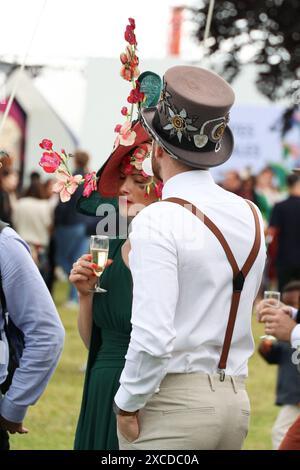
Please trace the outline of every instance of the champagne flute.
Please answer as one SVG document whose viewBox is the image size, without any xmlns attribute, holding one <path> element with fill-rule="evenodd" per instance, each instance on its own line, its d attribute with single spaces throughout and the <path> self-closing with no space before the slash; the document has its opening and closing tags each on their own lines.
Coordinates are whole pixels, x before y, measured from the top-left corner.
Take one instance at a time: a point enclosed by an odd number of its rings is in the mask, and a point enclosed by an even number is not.
<svg viewBox="0 0 300 470">
<path fill-rule="evenodd" d="M 103 271 L 106 265 L 108 257 L 109 245 L 109 237 L 101 235 L 92 235 L 90 241 L 90 252 L 92 256 L 92 262 L 98 265 L 100 269 L 95 269 L 94 272 L 97 277 L 97 283 L 94 289 L 89 292 L 100 293 L 104 293 L 108 291 L 100 287 L 100 278 Z"/>
<path fill-rule="evenodd" d="M 265 291 L 264 294 L 264 300 L 268 300 L 272 299 L 272 302 L 268 303 L 266 301 L 266 306 L 269 306 L 275 308 L 279 308 L 280 306 L 280 292 L 274 291 Z M 268 340 L 274 342 L 278 340 L 272 335 L 263 335 L 259 337 L 261 338 L 259 339 Z"/>
</svg>

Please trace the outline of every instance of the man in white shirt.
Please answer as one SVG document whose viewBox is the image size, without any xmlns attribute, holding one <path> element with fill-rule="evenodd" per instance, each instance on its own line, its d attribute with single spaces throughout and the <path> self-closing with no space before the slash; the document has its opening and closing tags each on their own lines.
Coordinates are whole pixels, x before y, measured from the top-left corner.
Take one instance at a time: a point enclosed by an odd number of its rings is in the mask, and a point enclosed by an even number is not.
<svg viewBox="0 0 300 470">
<path fill-rule="evenodd" d="M 132 332 L 124 369 L 120 381 L 121 385 L 115 397 L 115 411 L 117 415 L 120 449 L 240 449 L 247 434 L 250 408 L 244 382 L 247 372 L 247 362 L 254 349 L 251 327 L 252 305 L 260 285 L 265 259 L 262 219 L 254 205 L 216 185 L 208 169 L 223 163 L 230 157 L 233 147 L 233 137 L 227 125 L 234 96 L 232 89 L 221 77 L 209 71 L 195 67 L 180 66 L 169 69 L 164 76 L 164 87 L 159 105 L 142 111 L 143 122 L 156 141 L 153 152 L 152 167 L 155 175 L 164 181 L 162 201 L 146 208 L 134 219 L 130 236 L 131 249 L 129 260 L 133 281 Z"/>
</svg>

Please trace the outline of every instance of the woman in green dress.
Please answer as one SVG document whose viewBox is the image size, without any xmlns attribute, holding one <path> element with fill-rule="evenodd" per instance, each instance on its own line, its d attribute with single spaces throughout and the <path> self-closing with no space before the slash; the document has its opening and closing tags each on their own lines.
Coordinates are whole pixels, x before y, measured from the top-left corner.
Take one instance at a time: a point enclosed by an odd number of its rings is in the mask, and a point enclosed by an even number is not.
<svg viewBox="0 0 300 470">
<path fill-rule="evenodd" d="M 89 354 L 81 410 L 76 432 L 75 449 L 82 450 L 114 450 L 119 448 L 116 427 L 116 419 L 112 409 L 114 397 L 119 387 L 119 379 L 125 363 L 125 357 L 129 343 L 131 330 L 132 278 L 128 266 L 129 240 L 116 238 L 110 240 L 109 259 L 111 264 L 105 269 L 101 277 L 101 286 L 108 292 L 93 295 L 89 291 L 95 284 L 94 266 L 89 255 L 82 256 L 75 264 L 71 272 L 70 279 L 78 290 L 80 305 L 78 321 L 79 333 L 84 343 L 89 350 Z M 142 169 L 142 164 L 151 149 L 149 137 L 138 123 L 134 128 L 137 135 L 134 145 L 130 147 L 119 146 L 112 154 L 100 173 L 98 188 L 101 195 L 112 196 L 123 196 L 120 211 L 121 215 L 131 218 L 136 215 L 135 204 L 146 206 L 158 200 L 160 187 L 151 176 L 147 175 Z M 85 208 L 84 213 L 92 213 Z"/>
</svg>

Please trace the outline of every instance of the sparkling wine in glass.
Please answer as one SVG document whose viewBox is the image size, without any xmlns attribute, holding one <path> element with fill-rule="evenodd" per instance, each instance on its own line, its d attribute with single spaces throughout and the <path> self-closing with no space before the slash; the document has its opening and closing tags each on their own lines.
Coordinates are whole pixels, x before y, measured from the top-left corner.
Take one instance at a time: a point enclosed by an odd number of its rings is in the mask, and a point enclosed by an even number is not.
<svg viewBox="0 0 300 470">
<path fill-rule="evenodd" d="M 95 269 L 94 272 L 97 277 L 97 283 L 95 287 L 91 292 L 98 293 L 104 293 L 108 291 L 100 287 L 100 278 L 103 271 L 106 265 L 108 257 L 109 245 L 109 236 L 92 235 L 90 241 L 90 252 L 92 256 L 92 262 L 98 265 L 100 269 Z"/>
<path fill-rule="evenodd" d="M 264 300 L 271 300 L 270 303 L 265 302 L 267 306 L 270 306 L 274 308 L 279 308 L 280 306 L 280 292 L 274 291 L 265 291 L 264 294 Z M 277 341 L 277 340 L 274 336 L 270 335 L 264 335 L 259 338 L 265 340 L 269 340 L 273 342 Z"/>
</svg>

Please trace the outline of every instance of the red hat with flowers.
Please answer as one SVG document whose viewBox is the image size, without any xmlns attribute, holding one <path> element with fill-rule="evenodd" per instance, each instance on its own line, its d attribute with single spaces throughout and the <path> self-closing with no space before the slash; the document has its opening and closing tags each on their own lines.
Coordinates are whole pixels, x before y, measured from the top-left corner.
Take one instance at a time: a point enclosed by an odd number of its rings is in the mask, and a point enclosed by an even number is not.
<svg viewBox="0 0 300 470">
<path fill-rule="evenodd" d="M 127 98 L 127 106 L 122 107 L 121 114 L 126 117 L 126 122 L 115 126 L 116 137 L 113 150 L 108 159 L 98 172 L 92 172 L 85 175 L 72 175 L 69 166 L 69 158 L 73 156 L 62 150 L 60 154 L 53 149 L 53 143 L 45 138 L 40 145 L 44 152 L 39 164 L 47 173 L 56 173 L 58 180 L 54 187 L 54 191 L 60 194 L 62 202 L 68 201 L 79 185 L 84 184 L 83 198 L 79 199 L 79 210 L 81 210 L 80 203 L 83 199 L 90 198 L 90 205 L 85 202 L 83 211 L 90 214 L 94 214 L 97 207 L 101 202 L 101 198 L 114 198 L 118 196 L 121 169 L 125 174 L 129 175 L 135 169 L 141 172 L 147 181 L 145 197 L 153 190 L 158 198 L 161 196 L 162 183 L 154 179 L 150 163 L 152 145 L 150 136 L 138 121 L 133 118 L 137 110 L 138 117 L 142 108 L 157 105 L 161 91 L 162 82 L 159 76 L 152 72 L 145 72 L 140 75 L 139 68 L 139 59 L 137 55 L 137 42 L 135 32 L 135 20 L 129 17 L 129 23 L 126 27 L 124 36 L 127 43 L 125 51 L 120 55 L 121 65 L 120 76 L 131 84 L 131 90 Z"/>
<path fill-rule="evenodd" d="M 144 106 L 149 106 L 149 102 L 158 101 L 161 88 L 161 78 L 151 72 L 146 72 L 141 75 L 138 68 L 139 64 L 139 59 L 137 55 L 137 42 L 135 32 L 135 20 L 129 17 L 129 23 L 126 27 L 124 36 L 127 43 L 125 52 L 121 53 L 120 58 L 122 66 L 120 72 L 121 77 L 132 84 L 132 88 L 127 98 L 128 105 L 121 108 L 121 114 L 127 118 L 123 125 L 119 124 L 114 128 L 117 133 L 113 151 L 106 163 L 100 172 L 98 183 L 98 190 L 101 196 L 110 197 L 118 196 L 120 168 L 126 175 L 131 174 L 134 169 L 139 170 L 146 180 L 150 178 L 150 183 L 146 185 L 146 197 L 152 189 L 159 195 L 158 189 L 162 186 L 154 180 L 152 171 L 150 169 L 151 165 L 146 165 L 146 160 L 150 157 L 152 148 L 151 137 L 145 130 L 138 121 L 133 120 L 134 113 L 137 107 L 138 114 Z"/>
</svg>

